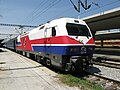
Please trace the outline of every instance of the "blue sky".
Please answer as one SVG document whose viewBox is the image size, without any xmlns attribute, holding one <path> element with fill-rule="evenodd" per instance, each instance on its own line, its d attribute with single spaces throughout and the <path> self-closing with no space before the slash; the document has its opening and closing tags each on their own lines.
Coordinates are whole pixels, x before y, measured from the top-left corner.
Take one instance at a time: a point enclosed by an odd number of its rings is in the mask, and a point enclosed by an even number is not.
<svg viewBox="0 0 120 90">
<path fill-rule="evenodd" d="M 78 18 L 78 15 L 81 18 L 95 14 L 96 14 L 103 11 L 109 10 L 115 8 L 120 7 L 120 0 L 88 0 L 88 4 L 91 4 L 92 2 L 93 1 L 98 4 L 99 4 L 100 7 L 98 7 L 93 4 L 89 10 L 85 10 L 81 7 L 80 13 L 77 12 L 72 5 L 70 1 L 70 0 L 0 0 L 0 23 L 9 23 L 14 24 L 37 25 L 47 22 L 47 21 L 55 19 L 61 17 L 69 17 Z M 6 27 L 0 26 L 0 33 L 15 33 L 15 27 Z M 78 0 L 72 0 L 74 3 L 76 5 Z M 82 0 L 83 3 L 86 0 Z"/>
</svg>

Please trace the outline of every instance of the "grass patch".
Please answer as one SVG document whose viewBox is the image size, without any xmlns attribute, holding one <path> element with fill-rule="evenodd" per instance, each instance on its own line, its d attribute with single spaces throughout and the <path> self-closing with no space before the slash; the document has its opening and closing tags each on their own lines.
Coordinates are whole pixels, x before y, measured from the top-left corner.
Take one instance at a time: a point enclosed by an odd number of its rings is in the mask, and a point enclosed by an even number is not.
<svg viewBox="0 0 120 90">
<path fill-rule="evenodd" d="M 79 87 L 80 89 L 81 90 L 105 90 L 99 85 L 98 85 L 95 83 L 82 78 L 75 77 L 69 74 L 67 75 L 60 74 L 58 77 L 59 77 L 60 81 L 72 87 L 75 86 Z"/>
</svg>

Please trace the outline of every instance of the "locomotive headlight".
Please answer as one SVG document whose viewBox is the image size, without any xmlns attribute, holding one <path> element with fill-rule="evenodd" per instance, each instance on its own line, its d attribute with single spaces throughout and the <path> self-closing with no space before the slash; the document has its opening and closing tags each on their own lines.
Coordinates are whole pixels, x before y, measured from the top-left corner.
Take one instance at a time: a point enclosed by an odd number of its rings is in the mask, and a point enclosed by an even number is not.
<svg viewBox="0 0 120 90">
<path fill-rule="evenodd" d="M 94 51 L 93 50 L 92 46 L 91 48 L 89 48 L 90 51 Z"/>
<path fill-rule="evenodd" d="M 90 47 L 89 46 L 88 51 L 89 53 L 93 53 L 94 52 L 94 48 Z"/>
<path fill-rule="evenodd" d="M 83 46 L 82 48 L 81 46 L 81 54 L 86 54 L 87 52 L 87 48 Z"/>
<path fill-rule="evenodd" d="M 94 51 L 94 48 L 90 47 L 89 49 L 90 51 Z"/>
<path fill-rule="evenodd" d="M 72 47 L 74 48 L 70 48 L 70 52 L 78 52 L 79 50 L 79 48 L 77 47 Z"/>
</svg>

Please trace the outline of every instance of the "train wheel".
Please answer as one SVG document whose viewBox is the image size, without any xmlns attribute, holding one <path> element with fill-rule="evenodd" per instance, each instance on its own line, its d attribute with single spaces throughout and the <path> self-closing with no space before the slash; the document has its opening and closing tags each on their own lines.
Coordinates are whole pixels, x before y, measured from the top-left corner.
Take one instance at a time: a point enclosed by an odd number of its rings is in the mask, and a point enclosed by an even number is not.
<svg viewBox="0 0 120 90">
<path fill-rule="evenodd" d="M 36 61 L 39 62 L 40 62 L 40 56 L 37 55 L 36 57 Z"/>
<path fill-rule="evenodd" d="M 51 60 L 50 59 L 46 59 L 46 61 L 45 59 L 46 65 L 51 66 Z"/>
<path fill-rule="evenodd" d="M 73 64 L 71 67 L 72 72 L 73 71 L 75 71 L 75 66 Z"/>
<path fill-rule="evenodd" d="M 47 65 L 50 66 L 51 66 L 51 60 L 47 59 L 46 62 Z"/>
</svg>

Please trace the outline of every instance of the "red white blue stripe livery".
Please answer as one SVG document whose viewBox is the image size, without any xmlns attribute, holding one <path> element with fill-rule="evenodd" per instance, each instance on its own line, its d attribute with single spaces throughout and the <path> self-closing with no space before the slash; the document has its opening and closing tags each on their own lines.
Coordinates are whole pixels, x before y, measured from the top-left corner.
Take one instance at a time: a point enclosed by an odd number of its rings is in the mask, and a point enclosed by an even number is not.
<svg viewBox="0 0 120 90">
<path fill-rule="evenodd" d="M 38 27 L 17 37 L 16 48 L 17 51 L 21 51 L 33 53 L 38 57 L 39 57 L 39 60 L 45 63 L 48 65 L 52 65 L 62 70 L 69 71 L 80 71 L 84 69 L 85 68 L 89 67 L 93 53 L 95 44 L 94 41 L 93 37 L 89 28 L 85 22 L 81 20 L 72 18 L 61 18 L 49 22 Z M 85 64 L 87 65 L 84 65 Z"/>
</svg>

